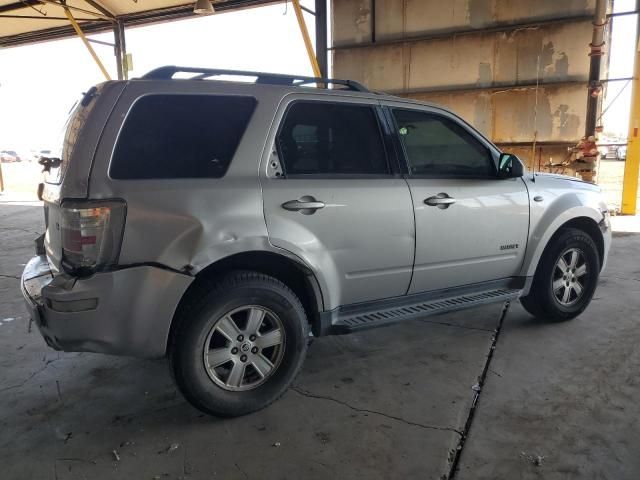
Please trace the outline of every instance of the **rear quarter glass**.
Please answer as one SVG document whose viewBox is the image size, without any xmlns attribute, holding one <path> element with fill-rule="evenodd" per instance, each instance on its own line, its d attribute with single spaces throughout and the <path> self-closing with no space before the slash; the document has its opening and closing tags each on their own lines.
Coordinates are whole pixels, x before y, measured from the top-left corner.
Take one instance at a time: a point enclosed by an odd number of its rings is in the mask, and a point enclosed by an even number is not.
<svg viewBox="0 0 640 480">
<path fill-rule="evenodd" d="M 117 140 L 109 170 L 110 178 L 120 180 L 188 178 L 220 178 L 225 174 L 240 142 L 257 103 L 255 98 L 248 96 L 172 94 L 151 94 L 139 98 L 130 109 Z"/>
</svg>

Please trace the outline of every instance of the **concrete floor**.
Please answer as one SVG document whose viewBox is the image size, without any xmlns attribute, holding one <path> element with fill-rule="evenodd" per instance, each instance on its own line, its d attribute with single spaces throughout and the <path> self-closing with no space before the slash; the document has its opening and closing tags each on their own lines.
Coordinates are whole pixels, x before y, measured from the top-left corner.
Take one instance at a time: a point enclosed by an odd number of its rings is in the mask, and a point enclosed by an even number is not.
<svg viewBox="0 0 640 480">
<path fill-rule="evenodd" d="M 506 312 L 491 362 L 486 362 L 504 307 L 496 305 L 348 336 L 316 339 L 302 372 L 284 398 L 262 411 L 239 419 L 223 420 L 207 417 L 190 407 L 175 389 L 164 361 L 148 361 L 91 354 L 57 353 L 47 347 L 35 329 L 30 334 L 18 284 L 22 266 L 32 254 L 32 239 L 42 230 L 41 207 L 0 199 L 0 462 L 2 479 L 241 479 L 363 479 L 448 478 L 464 428 L 470 426 L 454 476 L 461 479 L 597 478 L 628 479 L 640 477 L 640 406 L 639 402 L 640 338 L 637 313 L 640 302 L 640 237 L 637 233 L 616 235 L 609 265 L 590 309 L 574 322 L 555 324 L 534 320 L 516 303 Z M 483 386 L 473 415 L 469 418 L 479 380 Z"/>
<path fill-rule="evenodd" d="M 597 169 L 597 183 L 602 189 L 605 201 L 611 210 L 618 211 L 620 210 L 622 199 L 622 189 L 625 165 L 624 161 L 601 159 Z M 640 209 L 640 189 L 637 193 L 637 204 Z"/>
</svg>

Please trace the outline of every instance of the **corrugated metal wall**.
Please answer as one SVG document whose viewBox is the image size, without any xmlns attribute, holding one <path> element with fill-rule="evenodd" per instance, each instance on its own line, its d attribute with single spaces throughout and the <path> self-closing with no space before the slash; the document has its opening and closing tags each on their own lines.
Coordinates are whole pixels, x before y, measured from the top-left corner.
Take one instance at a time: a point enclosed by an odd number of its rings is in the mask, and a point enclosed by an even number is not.
<svg viewBox="0 0 640 480">
<path fill-rule="evenodd" d="M 333 58 L 334 77 L 359 80 L 370 88 L 441 104 L 455 111 L 495 141 L 527 161 L 532 155 L 531 143 L 537 130 L 536 163 L 559 163 L 565 158 L 567 146 L 575 143 L 584 135 L 589 67 L 589 51 L 595 0 L 332 0 Z"/>
</svg>

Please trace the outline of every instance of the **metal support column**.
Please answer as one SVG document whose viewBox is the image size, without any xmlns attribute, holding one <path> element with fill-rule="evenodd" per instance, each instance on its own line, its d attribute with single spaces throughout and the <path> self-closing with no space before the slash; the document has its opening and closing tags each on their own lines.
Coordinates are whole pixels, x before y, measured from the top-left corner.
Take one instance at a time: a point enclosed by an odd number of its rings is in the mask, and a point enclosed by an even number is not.
<svg viewBox="0 0 640 480">
<path fill-rule="evenodd" d="M 322 77 L 328 78 L 329 74 L 328 70 L 327 47 L 327 0 L 315 0 L 315 12 L 316 42 L 315 47 L 316 57 Z"/>
<path fill-rule="evenodd" d="M 321 77 L 322 73 L 319 66 L 308 31 L 303 15 L 299 0 L 292 0 L 294 11 L 296 16 L 306 49 L 312 68 L 315 77 Z"/>
<path fill-rule="evenodd" d="M 589 54 L 590 58 L 589 79 L 588 95 L 585 128 L 585 137 L 593 136 L 595 133 L 599 101 L 601 94 L 602 85 L 600 81 L 601 59 L 603 54 L 604 38 L 604 28 L 607 22 L 606 10 L 607 6 L 607 0 L 596 0 L 596 5 L 593 24 L 593 31 L 591 45 L 590 43 L 591 50 Z"/>
<path fill-rule="evenodd" d="M 621 214 L 635 215 L 637 208 L 638 181 L 640 161 L 640 54 L 640 23 L 639 21 L 637 26 L 636 47 L 636 51 L 632 84 L 631 112 L 630 113 L 627 152 L 624 171 L 622 197 Z"/>
<path fill-rule="evenodd" d="M 114 48 L 116 59 L 118 80 L 128 79 L 128 70 L 125 63 L 126 53 L 126 45 L 125 38 L 124 23 L 122 20 L 118 20 L 113 29 L 115 43 Z"/>
</svg>

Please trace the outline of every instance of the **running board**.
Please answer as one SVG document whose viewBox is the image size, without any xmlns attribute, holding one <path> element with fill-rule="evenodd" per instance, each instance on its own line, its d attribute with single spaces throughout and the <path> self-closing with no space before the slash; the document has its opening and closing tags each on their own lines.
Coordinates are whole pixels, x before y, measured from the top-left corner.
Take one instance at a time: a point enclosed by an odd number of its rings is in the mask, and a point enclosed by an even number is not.
<svg viewBox="0 0 640 480">
<path fill-rule="evenodd" d="M 521 293 L 523 289 L 505 288 L 484 291 L 435 299 L 416 301 L 416 296 L 405 297 L 403 303 L 397 302 L 393 305 L 389 302 L 376 302 L 366 310 L 359 306 L 333 312 L 335 316 L 331 328 L 331 333 L 342 334 L 396 323 L 453 311 L 470 308 L 490 303 L 503 302 L 517 298 Z M 379 303 L 386 303 L 385 308 Z"/>
</svg>

